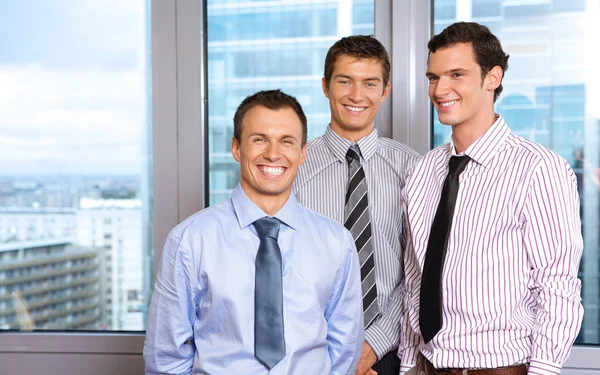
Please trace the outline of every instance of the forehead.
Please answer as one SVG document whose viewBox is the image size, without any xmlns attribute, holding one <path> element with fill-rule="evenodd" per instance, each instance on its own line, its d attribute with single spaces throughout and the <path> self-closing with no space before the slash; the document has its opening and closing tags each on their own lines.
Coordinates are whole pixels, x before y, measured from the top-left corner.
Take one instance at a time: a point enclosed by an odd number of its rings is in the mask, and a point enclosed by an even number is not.
<svg viewBox="0 0 600 375">
<path fill-rule="evenodd" d="M 351 76 L 354 75 L 373 75 L 383 78 L 383 62 L 375 58 L 359 58 L 352 56 L 343 54 L 337 58 L 333 66 L 333 75 L 339 74 L 343 74 Z"/>
<path fill-rule="evenodd" d="M 302 134 L 302 123 L 299 117 L 291 107 L 284 107 L 274 110 L 258 104 L 247 111 L 242 121 L 242 134 L 249 135 L 253 133 L 257 133 L 268 134 L 276 136 L 297 136 Z"/>
<path fill-rule="evenodd" d="M 454 69 L 459 67 L 473 69 L 478 65 L 475 59 L 475 56 L 473 48 L 471 44 L 464 44 L 460 43 L 447 47 L 436 50 L 436 52 L 430 54 L 428 58 L 428 71 L 433 72 L 440 70 L 444 71 L 448 69 Z"/>
</svg>

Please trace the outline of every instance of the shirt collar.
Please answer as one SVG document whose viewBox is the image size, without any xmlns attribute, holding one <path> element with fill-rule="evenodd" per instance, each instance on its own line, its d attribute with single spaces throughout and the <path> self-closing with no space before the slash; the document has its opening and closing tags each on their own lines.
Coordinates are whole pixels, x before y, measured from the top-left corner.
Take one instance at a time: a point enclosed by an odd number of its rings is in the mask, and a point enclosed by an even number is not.
<svg viewBox="0 0 600 375">
<path fill-rule="evenodd" d="M 510 129 L 509 129 L 501 115 L 497 114 L 496 122 L 462 154 L 469 156 L 474 161 L 486 168 L 500 150 L 505 141 L 510 133 Z M 457 155 L 453 140 L 451 139 L 449 147 L 450 147 L 450 156 Z"/>
<path fill-rule="evenodd" d="M 346 154 L 348 150 L 353 143 L 337 134 L 336 132 L 331 129 L 331 125 L 329 125 L 326 130 L 324 136 L 325 143 L 333 155 L 341 162 L 346 162 Z M 371 133 L 359 140 L 357 143 L 359 147 L 362 157 L 365 161 L 375 154 L 377 149 L 378 133 L 375 128 Z"/>
<path fill-rule="evenodd" d="M 241 187 L 241 184 L 238 184 L 232 193 L 231 198 L 236 216 L 241 229 L 245 228 L 255 222 L 255 221 L 268 215 L 254 203 L 248 197 Z M 281 221 L 292 229 L 297 230 L 298 224 L 299 211 L 301 207 L 298 203 L 293 193 L 291 193 L 287 201 L 281 209 L 273 216 Z"/>
</svg>

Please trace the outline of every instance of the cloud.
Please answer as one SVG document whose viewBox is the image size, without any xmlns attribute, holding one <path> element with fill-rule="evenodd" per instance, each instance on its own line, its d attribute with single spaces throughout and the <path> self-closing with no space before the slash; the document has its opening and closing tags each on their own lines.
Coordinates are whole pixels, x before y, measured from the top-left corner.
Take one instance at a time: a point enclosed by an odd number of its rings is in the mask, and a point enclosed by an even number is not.
<svg viewBox="0 0 600 375">
<path fill-rule="evenodd" d="M 112 72 L 99 69 L 83 69 L 70 71 L 56 70 L 31 65 L 27 66 L 0 66 L 0 150 L 0 174 L 21 173 L 58 173 L 68 171 L 72 173 L 139 173 L 142 167 L 142 144 L 146 142 L 146 135 L 149 130 L 146 105 L 148 93 L 145 68 L 141 65 L 134 69 Z"/>
</svg>

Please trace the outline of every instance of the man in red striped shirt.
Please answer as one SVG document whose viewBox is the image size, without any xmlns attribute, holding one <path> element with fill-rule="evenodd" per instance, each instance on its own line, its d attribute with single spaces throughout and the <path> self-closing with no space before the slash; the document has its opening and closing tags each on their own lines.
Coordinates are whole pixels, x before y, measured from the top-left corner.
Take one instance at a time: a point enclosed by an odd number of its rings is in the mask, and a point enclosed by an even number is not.
<svg viewBox="0 0 600 375">
<path fill-rule="evenodd" d="M 419 374 L 469 374 L 486 375 L 559 374 L 580 328 L 583 315 L 580 295 L 581 283 L 577 276 L 583 245 L 575 175 L 564 158 L 540 145 L 512 133 L 500 114 L 494 113 L 494 103 L 502 91 L 502 79 L 507 68 L 508 57 L 497 38 L 483 25 L 461 22 L 450 26 L 430 40 L 427 76 L 429 80 L 429 95 L 442 123 L 452 127 L 452 141 L 431 151 L 419 160 L 408 178 L 404 192 L 408 240 L 405 252 L 406 311 L 403 318 L 403 338 L 399 351 L 403 374 L 410 370 Z"/>
</svg>

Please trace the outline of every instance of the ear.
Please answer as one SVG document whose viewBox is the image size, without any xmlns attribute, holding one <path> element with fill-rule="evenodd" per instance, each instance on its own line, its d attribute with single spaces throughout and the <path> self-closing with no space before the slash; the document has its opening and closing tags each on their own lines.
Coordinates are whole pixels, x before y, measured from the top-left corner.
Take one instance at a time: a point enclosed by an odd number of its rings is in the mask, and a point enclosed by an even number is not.
<svg viewBox="0 0 600 375">
<path fill-rule="evenodd" d="M 498 88 L 501 83 L 503 77 L 503 73 L 501 68 L 499 66 L 495 66 L 487 73 L 486 80 L 486 89 L 489 91 L 495 91 L 497 87 Z"/>
<path fill-rule="evenodd" d="M 325 96 L 325 97 L 329 98 L 328 91 L 328 82 L 327 82 L 325 77 L 323 77 L 322 80 L 322 86 L 323 92 Z"/>
<path fill-rule="evenodd" d="M 388 96 L 391 91 L 391 83 L 388 82 L 388 83 L 384 89 L 382 97 L 381 102 L 382 103 L 386 100 Z"/>
<path fill-rule="evenodd" d="M 239 143 L 235 137 L 233 137 L 232 140 L 232 155 L 237 162 L 241 162 L 240 149 Z"/>
<path fill-rule="evenodd" d="M 298 165 L 301 166 L 305 162 L 306 158 L 306 144 L 305 144 L 302 146 L 300 159 Z"/>
</svg>

